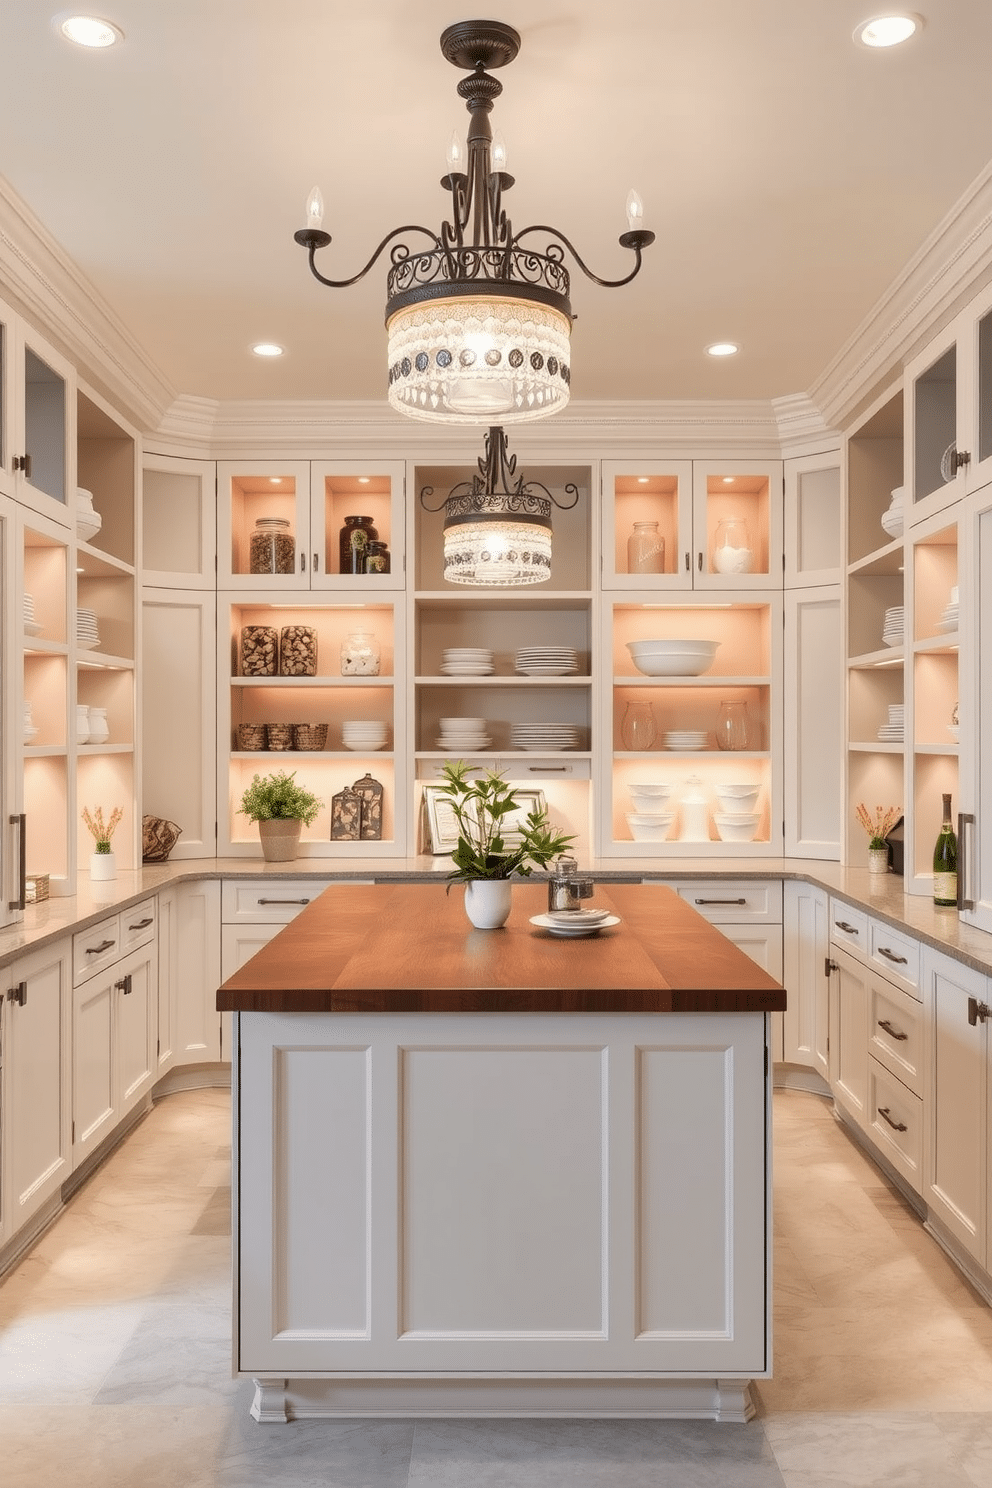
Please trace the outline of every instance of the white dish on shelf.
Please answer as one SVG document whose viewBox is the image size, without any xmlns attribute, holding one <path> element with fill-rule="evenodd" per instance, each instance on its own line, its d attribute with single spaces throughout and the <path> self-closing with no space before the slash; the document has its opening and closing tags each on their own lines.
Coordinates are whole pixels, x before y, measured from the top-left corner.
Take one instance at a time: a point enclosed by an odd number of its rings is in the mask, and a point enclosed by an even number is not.
<svg viewBox="0 0 992 1488">
<path fill-rule="evenodd" d="M 722 812 L 725 816 L 747 816 L 751 814 L 761 789 L 760 785 L 753 786 L 745 792 L 738 787 L 727 788 L 717 784 L 714 790 Z"/>
<path fill-rule="evenodd" d="M 449 738 L 442 737 L 435 740 L 436 747 L 448 752 L 463 752 L 472 753 L 486 748 L 492 744 L 492 740 L 489 736 L 467 741 L 454 741 Z"/>
<path fill-rule="evenodd" d="M 714 641 L 686 639 L 649 639 L 626 643 L 634 665 L 643 674 L 653 676 L 699 676 L 711 667 L 720 644 Z"/>
<path fill-rule="evenodd" d="M 100 531 L 102 524 L 102 518 L 96 512 L 78 512 L 75 521 L 77 535 L 82 541 L 87 542 Z"/>
<path fill-rule="evenodd" d="M 948 725 L 947 728 L 954 742 L 958 742 L 960 730 L 959 725 Z"/>
<path fill-rule="evenodd" d="M 594 923 L 585 922 L 573 925 L 563 924 L 560 920 L 556 920 L 549 914 L 545 913 L 530 917 L 531 924 L 559 938 L 570 939 L 586 938 L 599 933 L 602 929 L 611 927 L 620 923 L 620 917 L 610 914 Z"/>
<path fill-rule="evenodd" d="M 654 813 L 626 813 L 626 820 L 634 841 L 663 841 L 667 839 L 676 815 L 674 811 Z"/>
<path fill-rule="evenodd" d="M 30 743 L 40 733 L 37 727 L 26 725 L 23 728 L 23 739 L 25 743 Z"/>
<path fill-rule="evenodd" d="M 731 815 L 724 813 L 715 813 L 713 818 L 721 841 L 753 841 L 760 821 L 760 814 L 749 814 Z"/>
<path fill-rule="evenodd" d="M 43 627 L 41 624 L 35 621 L 25 619 L 23 627 L 26 634 L 32 636 L 36 636 L 42 633 Z"/>
</svg>

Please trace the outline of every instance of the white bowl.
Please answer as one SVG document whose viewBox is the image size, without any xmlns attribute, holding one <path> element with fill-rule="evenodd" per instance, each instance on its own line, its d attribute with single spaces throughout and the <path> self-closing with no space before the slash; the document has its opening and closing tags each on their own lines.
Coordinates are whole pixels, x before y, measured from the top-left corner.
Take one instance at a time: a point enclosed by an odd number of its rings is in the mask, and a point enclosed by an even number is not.
<svg viewBox="0 0 992 1488">
<path fill-rule="evenodd" d="M 630 813 L 625 816 L 634 841 L 662 841 L 666 839 L 675 818 L 674 812 L 652 814 Z"/>
<path fill-rule="evenodd" d="M 735 786 L 729 790 L 719 785 L 715 787 L 715 794 L 725 815 L 739 817 L 746 816 L 751 813 L 760 792 L 760 785 L 749 788 L 745 793 Z"/>
<path fill-rule="evenodd" d="M 656 649 L 664 643 L 627 643 L 635 668 L 647 676 L 697 676 L 710 669 L 720 642 L 694 642 L 682 644 L 695 649 Z"/>
<path fill-rule="evenodd" d="M 720 643 L 713 640 L 693 638 L 669 638 L 661 637 L 636 640 L 626 643 L 629 650 L 634 654 L 648 651 L 669 654 L 683 654 L 701 652 L 715 652 Z"/>
<path fill-rule="evenodd" d="M 664 805 L 671 791 L 666 791 L 665 795 L 661 796 L 649 793 L 644 793 L 631 787 L 629 791 L 630 797 L 635 813 L 646 814 L 652 814 L 664 809 Z"/>
<path fill-rule="evenodd" d="M 655 797 L 659 799 L 664 799 L 671 795 L 675 788 L 673 783 L 666 782 L 638 782 L 629 784 L 628 788 L 631 793 L 637 793 L 642 795 Z"/>
<path fill-rule="evenodd" d="M 753 840 L 760 821 L 760 816 L 756 814 L 733 814 L 715 813 L 713 818 L 721 840 L 745 842 Z"/>
</svg>

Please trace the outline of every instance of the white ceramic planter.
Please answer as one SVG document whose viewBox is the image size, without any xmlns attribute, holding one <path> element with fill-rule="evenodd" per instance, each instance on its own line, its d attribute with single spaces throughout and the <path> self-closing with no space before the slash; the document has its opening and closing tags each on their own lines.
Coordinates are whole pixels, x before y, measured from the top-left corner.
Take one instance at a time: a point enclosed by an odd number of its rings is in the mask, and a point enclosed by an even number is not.
<svg viewBox="0 0 992 1488">
<path fill-rule="evenodd" d="M 116 855 L 112 852 L 104 854 L 93 852 L 90 858 L 90 876 L 93 881 L 109 881 L 116 878 Z"/>
<path fill-rule="evenodd" d="M 475 927 L 481 929 L 492 929 L 501 928 L 509 917 L 512 905 L 512 886 L 508 879 L 473 880 L 465 885 L 465 907 L 468 918 Z"/>
<path fill-rule="evenodd" d="M 868 868 L 870 873 L 889 873 L 889 853 L 887 848 L 868 850 Z"/>
</svg>

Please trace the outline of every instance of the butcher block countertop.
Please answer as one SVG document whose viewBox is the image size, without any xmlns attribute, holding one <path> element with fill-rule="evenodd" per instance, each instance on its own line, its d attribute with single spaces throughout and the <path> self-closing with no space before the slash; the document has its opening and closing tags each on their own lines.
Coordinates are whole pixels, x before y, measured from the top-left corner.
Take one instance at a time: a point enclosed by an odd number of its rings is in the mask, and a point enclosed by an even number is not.
<svg viewBox="0 0 992 1488">
<path fill-rule="evenodd" d="M 218 989 L 217 1010 L 244 1012 L 773 1012 L 786 1008 L 786 991 L 674 892 L 657 885 L 597 885 L 593 903 L 618 915 L 621 922 L 585 939 L 562 939 L 532 925 L 529 918 L 547 910 L 547 884 L 514 884 L 512 914 L 503 930 L 475 930 L 466 918 L 462 889 L 435 882 L 368 885 L 332 885 Z"/>
</svg>

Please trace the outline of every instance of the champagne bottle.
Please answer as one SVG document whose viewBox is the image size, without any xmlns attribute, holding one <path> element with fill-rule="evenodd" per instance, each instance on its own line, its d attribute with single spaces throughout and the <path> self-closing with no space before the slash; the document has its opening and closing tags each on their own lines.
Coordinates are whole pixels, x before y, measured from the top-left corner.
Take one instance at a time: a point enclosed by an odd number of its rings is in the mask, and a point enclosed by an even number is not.
<svg viewBox="0 0 992 1488">
<path fill-rule="evenodd" d="M 933 860 L 933 899 L 936 906 L 954 907 L 957 903 L 957 841 L 951 819 L 951 794 L 943 794 L 943 821 L 935 846 Z"/>
</svg>

